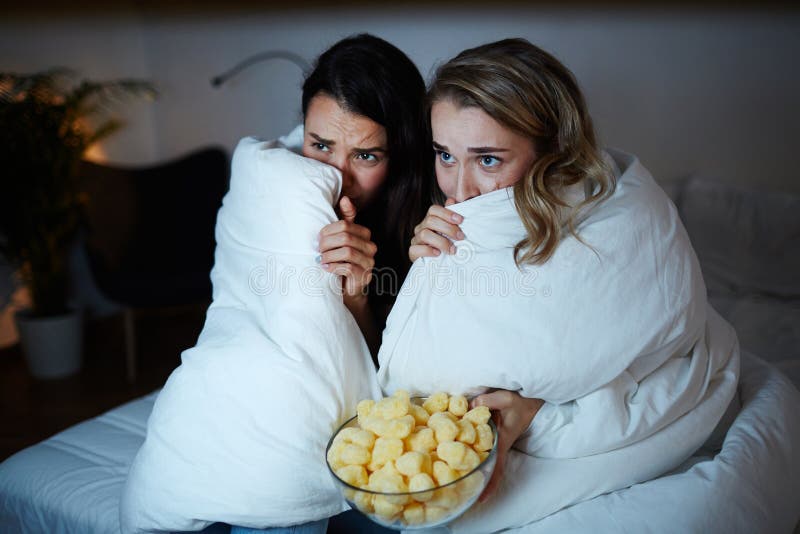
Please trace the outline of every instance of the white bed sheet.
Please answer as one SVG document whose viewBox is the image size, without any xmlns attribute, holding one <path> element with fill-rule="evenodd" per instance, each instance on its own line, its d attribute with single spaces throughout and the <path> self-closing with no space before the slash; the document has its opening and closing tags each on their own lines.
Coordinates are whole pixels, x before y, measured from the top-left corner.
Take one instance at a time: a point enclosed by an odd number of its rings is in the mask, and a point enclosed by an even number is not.
<svg viewBox="0 0 800 534">
<path fill-rule="evenodd" d="M 713 457 L 700 453 L 670 475 L 577 504 L 518 531 L 536 533 L 561 532 L 790 532 L 800 517 L 800 417 L 800 393 L 783 374 L 758 358 L 742 357 L 741 410 L 726 437 L 722 453 Z M 147 421 L 157 392 L 128 403 L 98 417 L 75 426 L 19 453 L 0 464 L 0 533 L 119 533 L 119 498 L 130 463 L 143 440 Z M 227 532 L 225 524 L 211 525 L 205 532 Z"/>
<path fill-rule="evenodd" d="M 121 492 L 131 463 L 145 436 L 146 423 L 158 392 L 155 392 L 125 404 L 97 417 L 78 424 L 38 444 L 19 452 L 0 464 L 0 530 L 3 534 L 20 533 L 76 534 L 103 533 L 119 534 L 119 504 Z"/>
<path fill-rule="evenodd" d="M 119 496 L 131 462 L 145 436 L 145 425 L 157 394 L 154 393 L 123 405 L 98 417 L 76 425 L 34 446 L 19 452 L 0 464 L 0 524 L 3 532 L 38 532 L 61 533 L 90 532 L 119 532 Z"/>
</svg>

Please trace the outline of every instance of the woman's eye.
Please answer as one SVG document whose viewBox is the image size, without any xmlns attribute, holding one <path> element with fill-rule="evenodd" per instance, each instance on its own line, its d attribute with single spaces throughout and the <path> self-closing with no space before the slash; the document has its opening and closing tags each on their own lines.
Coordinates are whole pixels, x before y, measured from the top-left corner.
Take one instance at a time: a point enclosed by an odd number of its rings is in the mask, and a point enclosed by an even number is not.
<svg viewBox="0 0 800 534">
<path fill-rule="evenodd" d="M 329 152 L 330 150 L 328 146 L 322 143 L 321 143 L 316 142 L 311 144 L 312 147 L 317 150 L 324 152 Z"/>
<path fill-rule="evenodd" d="M 453 159 L 452 155 L 444 151 L 438 150 L 436 152 L 439 159 L 442 163 L 452 163 Z"/>
<path fill-rule="evenodd" d="M 481 166 L 489 168 L 498 166 L 502 161 L 498 158 L 494 156 L 486 155 L 480 157 L 480 162 Z"/>
<path fill-rule="evenodd" d="M 368 153 L 360 153 L 357 155 L 357 159 L 368 162 L 375 162 L 379 159 L 374 154 Z"/>
</svg>

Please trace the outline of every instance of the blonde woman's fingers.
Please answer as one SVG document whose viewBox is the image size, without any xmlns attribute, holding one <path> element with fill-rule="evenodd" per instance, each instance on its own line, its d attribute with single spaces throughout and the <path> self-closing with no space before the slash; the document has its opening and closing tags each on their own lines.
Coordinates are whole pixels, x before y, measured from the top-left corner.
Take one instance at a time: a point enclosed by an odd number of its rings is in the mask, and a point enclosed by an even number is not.
<svg viewBox="0 0 800 534">
<path fill-rule="evenodd" d="M 434 231 L 426 227 L 417 234 L 418 242 L 438 249 L 443 252 L 451 254 L 455 253 L 455 247 L 449 239 Z"/>
<path fill-rule="evenodd" d="M 434 257 L 439 255 L 442 253 L 437 249 L 427 245 L 412 245 L 409 249 L 409 258 L 412 263 L 421 257 Z"/>
<path fill-rule="evenodd" d="M 423 228 L 420 228 L 420 231 L 426 228 L 448 237 L 453 240 L 463 240 L 465 237 L 459 226 L 437 216 L 433 216 L 429 215 L 423 222 Z"/>
<path fill-rule="evenodd" d="M 437 205 L 432 205 L 428 211 L 428 215 L 433 215 L 445 220 L 453 222 L 457 224 L 463 223 L 463 216 L 462 216 L 454 211 L 450 210 L 445 207 Z"/>
</svg>

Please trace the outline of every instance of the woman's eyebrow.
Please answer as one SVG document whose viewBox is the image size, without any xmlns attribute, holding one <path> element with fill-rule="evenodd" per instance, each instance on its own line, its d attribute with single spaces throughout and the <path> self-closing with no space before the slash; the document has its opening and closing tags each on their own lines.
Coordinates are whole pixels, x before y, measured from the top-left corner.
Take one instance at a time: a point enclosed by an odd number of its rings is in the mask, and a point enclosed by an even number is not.
<svg viewBox="0 0 800 534">
<path fill-rule="evenodd" d="M 511 149 L 487 146 L 482 146 L 480 147 L 470 147 L 466 150 L 471 153 L 490 153 L 503 152 L 507 152 Z M 434 141 L 432 143 L 434 149 L 443 151 L 448 152 L 450 151 L 446 145 L 442 145 Z"/>
<path fill-rule="evenodd" d="M 364 153 L 379 152 L 386 153 L 387 149 L 381 146 L 374 146 L 376 147 L 364 148 L 359 148 L 357 147 L 352 149 L 352 153 Z M 332 146 L 336 144 L 335 140 L 331 140 L 323 138 L 317 134 L 312 132 L 308 132 L 310 136 L 320 143 L 328 146 Z"/>
<path fill-rule="evenodd" d="M 335 141 L 327 139 L 321 137 L 315 133 L 309 131 L 309 135 L 312 137 L 318 142 L 322 144 L 329 145 L 336 145 Z"/>
<path fill-rule="evenodd" d="M 466 150 L 471 153 L 487 153 L 504 152 L 508 152 L 510 149 L 496 147 L 486 146 L 480 147 L 470 147 Z"/>
<path fill-rule="evenodd" d="M 354 148 L 353 147 L 352 152 L 356 153 L 365 153 L 380 152 L 384 153 L 388 151 L 384 148 L 380 146 L 375 146 L 377 147 L 363 148 Z"/>
</svg>

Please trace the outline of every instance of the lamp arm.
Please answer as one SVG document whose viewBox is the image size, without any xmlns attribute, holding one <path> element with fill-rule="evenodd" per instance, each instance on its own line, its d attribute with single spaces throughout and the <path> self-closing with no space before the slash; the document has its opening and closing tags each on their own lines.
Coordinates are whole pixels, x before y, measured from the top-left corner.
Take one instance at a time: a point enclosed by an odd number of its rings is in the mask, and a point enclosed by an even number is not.
<svg viewBox="0 0 800 534">
<path fill-rule="evenodd" d="M 310 64 L 301 56 L 292 52 L 281 50 L 268 50 L 263 52 L 255 54 L 241 61 L 228 70 L 218 75 L 211 78 L 210 82 L 213 87 L 218 88 L 243 70 L 257 63 L 274 59 L 284 59 L 289 61 L 297 66 L 304 72 L 310 71 Z"/>
</svg>

